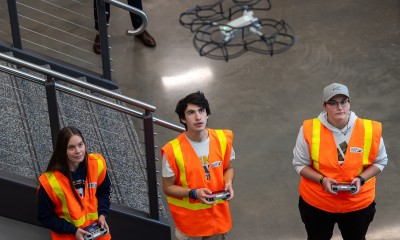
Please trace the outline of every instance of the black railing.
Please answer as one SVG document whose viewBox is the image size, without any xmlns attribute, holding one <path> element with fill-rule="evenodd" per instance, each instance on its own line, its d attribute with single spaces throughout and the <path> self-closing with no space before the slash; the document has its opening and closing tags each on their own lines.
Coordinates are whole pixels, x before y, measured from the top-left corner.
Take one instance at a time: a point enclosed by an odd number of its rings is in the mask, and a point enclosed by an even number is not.
<svg viewBox="0 0 400 240">
<path fill-rule="evenodd" d="M 85 69 L 91 69 L 91 71 L 98 72 L 99 67 L 97 61 L 98 56 L 90 51 L 90 47 L 95 30 L 87 26 L 81 26 L 85 23 L 90 22 L 86 17 L 93 8 L 92 5 L 89 9 L 86 4 L 90 1 L 85 1 L 78 4 L 85 4 L 83 7 L 75 7 L 78 9 L 84 9 L 86 12 L 77 12 L 66 10 L 64 15 L 65 19 L 61 16 L 55 16 L 41 9 L 34 8 L 41 4 L 23 3 L 25 1 L 7 0 L 7 5 L 10 29 L 10 33 L 12 41 L 10 44 L 14 48 L 20 50 L 24 50 L 27 44 L 31 45 L 30 49 L 33 53 L 37 48 L 39 52 L 47 51 L 54 53 L 52 58 L 62 61 L 68 59 L 71 65 L 66 68 Z M 147 15 L 141 10 L 115 0 L 100 0 L 96 2 L 97 6 L 97 11 L 99 31 L 101 42 L 101 74 L 104 79 L 112 80 L 112 70 L 107 30 L 105 2 L 117 7 L 138 15 L 142 20 L 142 25 L 133 31 L 128 29 L 127 33 L 135 35 L 144 31 L 148 23 Z M 59 29 L 66 23 L 70 24 L 77 28 L 81 28 L 83 30 L 76 33 L 72 33 L 67 29 Z M 35 41 L 32 35 L 47 39 L 55 45 L 52 49 L 47 43 L 43 44 L 39 41 Z M 52 19 L 48 21 L 42 21 L 34 19 L 37 15 L 42 15 Z M 57 6 L 55 3 L 52 7 L 58 8 L 57 10 L 65 10 L 65 6 Z M 80 42 L 72 44 L 63 38 L 70 38 L 75 42 Z M 78 20 L 74 19 L 74 15 L 80 17 L 85 16 L 84 19 Z M 63 47 L 67 47 L 73 49 L 70 51 L 63 51 Z M 1 16 L 0 20 L 6 21 L 5 16 Z M 20 25 L 20 21 L 25 23 L 24 27 Z M 85 47 L 78 47 L 83 44 Z M 77 51 L 77 54 L 72 53 Z"/>
<path fill-rule="evenodd" d="M 151 219 L 159 220 L 158 189 L 157 183 L 155 157 L 154 130 L 154 124 L 176 131 L 182 132 L 184 129 L 178 126 L 160 119 L 153 118 L 152 113 L 157 109 L 153 106 L 142 102 L 91 84 L 84 82 L 80 80 L 54 71 L 16 58 L 5 54 L 0 53 L 0 60 L 13 64 L 20 68 L 26 68 L 45 75 L 47 80 L 33 75 L 17 69 L 0 64 L 0 71 L 36 83 L 46 86 L 48 110 L 53 141 L 54 142 L 56 134 L 60 128 L 59 113 L 57 107 L 57 102 L 56 91 L 58 91 L 72 95 L 107 107 L 130 115 L 143 120 L 145 145 L 146 165 L 146 170 L 148 185 L 149 213 Z M 96 92 L 113 99 L 142 109 L 145 112 L 140 112 L 120 104 L 106 100 L 85 92 L 79 91 L 69 87 L 56 83 L 56 81 L 63 81 L 80 87 L 92 92 Z"/>
<path fill-rule="evenodd" d="M 154 117 L 152 115 L 156 108 L 146 103 L 133 99 L 127 97 L 109 90 L 117 89 L 119 87 L 111 80 L 111 67 L 105 11 L 105 2 L 109 3 L 115 6 L 136 14 L 142 18 L 142 24 L 139 28 L 127 31 L 126 35 L 135 35 L 144 31 L 148 24 L 148 20 L 146 14 L 140 10 L 115 0 L 100 0 L 96 2 L 97 6 L 99 33 L 101 38 L 102 58 L 102 77 L 98 77 L 95 72 L 93 72 L 84 66 L 75 65 L 64 61 L 62 53 L 60 58 L 42 53 L 35 52 L 33 48 L 27 48 L 23 45 L 33 42 L 30 38 L 25 38 L 27 28 L 21 27 L 19 21 L 29 19 L 29 16 L 24 15 L 34 10 L 40 12 L 40 10 L 26 4 L 22 1 L 11 0 L 7 0 L 8 14 L 10 27 L 11 43 L 4 41 L 0 38 L 0 52 L 9 52 L 13 53 L 13 57 L 2 53 L 0 53 L 0 59 L 8 63 L 15 65 L 19 68 L 27 68 L 44 75 L 46 79 L 44 79 L 17 69 L 0 64 L 0 71 L 45 86 L 49 122 L 53 144 L 57 133 L 61 126 L 57 98 L 57 91 L 69 94 L 85 100 L 105 106 L 109 108 L 143 120 L 146 163 L 146 170 L 148 187 L 149 217 L 155 220 L 159 220 L 159 198 L 157 186 L 156 166 L 155 162 L 154 129 L 154 124 L 176 131 L 181 132 L 185 130 L 176 125 Z M 110 98 L 123 103 L 121 104 L 105 100 L 86 92 L 94 92 Z M 82 92 L 58 83 L 60 81 L 75 85 L 88 91 Z M 126 106 L 127 104 L 140 108 L 143 112 L 134 110 Z M 87 83 L 76 78 L 79 77 L 86 77 Z M 47 64 L 51 68 L 40 67 Z M 25 35 L 21 36 L 21 31 L 25 31 Z M 87 42 L 88 41 L 85 37 L 81 37 Z M 1 20 L 5 20 L 3 15 Z M 82 22 L 87 22 L 87 20 L 82 20 Z M 56 40 L 56 42 L 65 42 Z M 34 42 L 34 46 L 38 45 Z"/>
</svg>

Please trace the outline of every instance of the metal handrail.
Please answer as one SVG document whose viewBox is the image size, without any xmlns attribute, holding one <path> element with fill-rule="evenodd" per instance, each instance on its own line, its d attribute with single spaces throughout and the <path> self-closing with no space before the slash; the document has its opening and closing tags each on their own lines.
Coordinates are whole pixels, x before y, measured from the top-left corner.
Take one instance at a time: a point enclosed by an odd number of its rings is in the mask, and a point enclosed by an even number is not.
<svg viewBox="0 0 400 240">
<path fill-rule="evenodd" d="M 23 60 L 10 56 L 6 54 L 0 53 L 0 59 L 14 64 L 23 67 L 28 68 L 32 70 L 46 75 L 52 77 L 83 88 L 88 90 L 102 94 L 111 98 L 117 100 L 130 104 L 148 111 L 153 112 L 156 110 L 156 107 L 146 103 L 128 97 L 108 90 L 72 77 L 52 70 L 44 67 L 39 66 Z"/>
<path fill-rule="evenodd" d="M 0 53 L 0 60 L 18 66 L 15 68 L 0 64 L 0 71 L 13 75 L 26 80 L 45 86 L 52 139 L 54 144 L 56 134 L 60 128 L 59 111 L 57 105 L 57 91 L 63 92 L 107 107 L 114 110 L 119 111 L 143 120 L 144 128 L 144 132 L 147 180 L 149 201 L 149 217 L 155 220 L 159 220 L 158 196 L 155 160 L 154 129 L 153 128 L 154 124 L 164 127 L 168 129 L 180 132 L 184 131 L 184 129 L 176 125 L 154 117 L 150 113 L 155 111 L 156 107 L 151 105 L 111 91 L 59 72 L 46 68 L 7 54 Z M 140 10 L 125 4 L 112 0 L 102 0 L 103 2 L 107 2 L 136 14 L 142 18 L 142 25 L 136 29 L 135 34 L 138 34 L 144 31 L 148 23 L 147 16 Z M 71 88 L 55 82 L 62 81 L 82 88 L 91 92 L 95 92 L 111 98 L 112 100 L 106 100 L 88 93 Z M 111 80 L 110 68 L 104 68 L 104 62 L 109 62 L 108 48 L 102 55 L 104 72 L 104 78 Z M 100 30 L 100 34 L 102 38 L 106 38 L 107 29 L 105 26 L 105 15 L 99 18 L 105 31 Z M 20 68 L 29 69 L 47 76 L 45 77 L 39 77 L 32 74 L 24 72 Z M 124 103 L 140 108 L 145 111 L 143 113 L 124 106 Z M 10 12 L 9 15 L 18 16 L 16 8 L 9 7 Z M 10 18 L 13 21 L 17 23 L 14 24 L 15 32 L 19 32 L 19 27 L 18 22 Z M 21 40 L 20 35 L 13 32 L 13 39 Z M 14 6 L 16 1 L 8 0 L 9 6 Z M 106 44 L 101 46 L 108 46 L 107 41 L 101 41 Z M 22 51 L 22 45 L 17 49 Z M 113 99 L 118 102 L 114 104 Z"/>
<path fill-rule="evenodd" d="M 182 127 L 168 122 L 157 118 L 153 117 L 153 122 L 158 125 L 169 129 L 172 130 L 179 132 L 184 132 L 185 130 L 186 129 Z"/>
<path fill-rule="evenodd" d="M 57 77 L 67 82 L 89 90 L 103 94 L 111 98 L 125 102 L 146 110 L 154 112 L 156 107 L 150 105 L 114 92 L 98 87 L 97 86 L 63 74 L 38 66 L 8 55 L 0 53 L 0 59 L 14 64 L 23 66 L 51 76 Z M 139 118 L 142 118 L 142 113 L 119 104 L 108 101 L 67 87 L 60 84 L 56 84 L 57 89 L 61 91 L 67 92 L 90 101 L 93 101 L 116 110 L 132 115 Z M 44 85 L 45 81 L 44 79 L 25 72 L 0 64 L 0 71 L 20 77 L 30 81 Z M 172 123 L 154 117 L 153 120 L 154 124 L 179 132 L 185 131 L 185 129 Z"/>
<path fill-rule="evenodd" d="M 143 113 L 140 112 L 127 107 L 89 94 L 67 87 L 60 84 L 56 83 L 56 87 L 59 91 L 71 94 L 80 98 L 100 104 L 121 112 L 140 118 L 143 118 Z M 46 80 L 37 76 L 21 71 L 17 69 L 0 64 L 0 71 L 34 82 L 43 85 L 45 84 Z M 169 122 L 154 117 L 153 120 L 154 124 L 179 132 L 185 131 L 185 129 L 179 126 Z M 5 55 L 0 53 L 0 59 L 4 60 L 3 55 Z M 122 96 L 124 95 L 116 94 Z"/>
<path fill-rule="evenodd" d="M 87 93 L 82 92 L 66 86 L 56 83 L 56 89 L 59 91 L 70 94 L 77 97 L 106 106 L 113 109 L 121 112 L 141 118 L 142 117 L 142 113 L 138 111 L 129 108 L 109 101 L 92 95 Z M 0 71 L 19 77 L 38 84 L 45 85 L 46 80 L 40 77 L 21 71 L 17 69 L 0 64 Z"/>
<path fill-rule="evenodd" d="M 53 145 L 54 147 L 56 136 L 60 128 L 58 113 L 56 92 L 59 91 L 105 106 L 114 110 L 119 111 L 143 120 L 144 130 L 147 180 L 148 184 L 149 208 L 150 209 L 149 216 L 152 219 L 159 220 L 159 208 L 157 184 L 156 165 L 154 160 L 156 159 L 155 153 L 154 132 L 154 123 L 176 131 L 181 131 L 180 127 L 162 120 L 160 119 L 154 119 L 149 110 L 147 110 L 143 113 L 137 111 L 123 105 L 106 100 L 88 93 L 82 92 L 55 82 L 55 78 L 48 75 L 46 79 L 34 75 L 23 71 L 19 69 L 0 64 L 0 71 L 4 72 L 9 74 L 45 86 L 48 109 Z M 13 64 L 20 63 L 26 67 L 50 74 L 53 76 L 60 77 L 58 73 L 49 70 L 43 71 L 44 69 L 33 64 L 29 64 L 23 61 L 21 62 L 14 58 L 9 56 L 5 57 L 4 54 L 0 54 L 0 59 L 5 60 L 10 59 Z M 81 82 L 78 80 L 70 77 L 65 81 L 84 87 L 91 87 L 91 84 L 76 84 Z M 111 93 L 107 90 L 97 87 L 96 86 L 93 90 L 100 92 Z M 117 93 L 116 95 L 124 100 L 131 100 L 130 102 L 136 103 L 137 102 Z M 65 78 L 62 73 L 61 77 Z"/>
<path fill-rule="evenodd" d="M 112 80 L 111 72 L 112 74 L 111 66 L 107 30 L 106 16 L 105 14 L 104 3 L 108 3 L 113 5 L 119 8 L 123 9 L 140 17 L 142 21 L 141 25 L 135 30 L 127 30 L 127 35 L 137 35 L 143 32 L 146 28 L 148 24 L 148 18 L 145 12 L 140 9 L 134 7 L 123 3 L 116 0 L 100 0 L 95 2 L 98 6 L 98 11 L 99 30 L 101 42 L 101 49 L 102 53 L 101 58 L 102 63 L 103 78 L 107 80 Z M 7 0 L 8 12 L 9 17 L 12 36 L 12 46 L 17 49 L 22 50 L 23 48 L 21 35 L 20 31 L 19 16 L 17 9 L 17 1 L 13 0 Z M 103 7 L 99 7 L 100 5 Z"/>
<path fill-rule="evenodd" d="M 136 29 L 132 30 L 127 30 L 126 34 L 129 35 L 137 35 L 143 32 L 146 28 L 148 24 L 148 19 L 146 14 L 141 10 L 131 6 L 115 0 L 104 0 L 104 2 L 106 2 L 135 14 L 139 15 L 141 17 L 142 21 L 142 23 L 140 27 Z"/>
</svg>

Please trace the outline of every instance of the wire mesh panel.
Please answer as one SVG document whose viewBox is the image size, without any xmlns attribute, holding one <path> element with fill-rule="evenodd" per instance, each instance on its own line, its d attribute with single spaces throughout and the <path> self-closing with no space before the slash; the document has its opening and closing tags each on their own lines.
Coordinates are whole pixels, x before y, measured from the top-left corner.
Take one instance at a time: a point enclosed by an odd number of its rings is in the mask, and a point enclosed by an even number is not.
<svg viewBox="0 0 400 240">
<path fill-rule="evenodd" d="M 58 91 L 56 96 L 61 126 L 74 126 L 81 130 L 85 139 L 88 152 L 96 152 L 101 154 L 105 157 L 113 191 L 111 197 L 111 201 L 146 213 L 151 213 L 155 209 L 150 207 L 150 203 L 147 162 L 144 144 L 140 139 L 143 131 L 136 132 L 134 119 L 143 125 L 141 121 L 130 115 L 107 107 L 95 101 L 91 102 L 64 91 Z M 0 98 L 2 106 L 0 110 L 0 169 L 16 174 L 31 178 L 36 178 L 45 171 L 52 152 L 52 141 L 45 87 L 42 85 L 2 73 L 0 77 Z M 56 81 L 58 85 L 57 89 L 62 89 L 61 86 L 68 87 L 76 91 L 84 92 L 89 95 L 95 95 L 99 99 L 104 99 L 115 103 L 116 101 L 74 86 Z M 160 215 L 165 217 L 165 211 L 160 200 Z M 45 80 L 44 76 L 28 70 L 29 73 Z"/>
<path fill-rule="evenodd" d="M 129 116 L 111 109 L 101 106 L 97 104 L 91 103 L 91 107 L 93 114 L 93 124 L 98 141 L 89 146 L 94 151 L 100 150 L 106 158 L 109 168 L 110 177 L 113 181 L 113 197 L 119 204 L 126 205 L 149 213 L 148 204 L 148 190 L 145 158 L 137 139 L 136 133 L 132 124 L 129 120 Z"/>
<path fill-rule="evenodd" d="M 13 173 L 30 178 L 37 178 L 47 163 L 48 156 L 52 149 L 48 116 L 45 97 L 41 94 L 44 90 L 42 86 L 22 80 L 6 74 L 2 74 L 0 83 L 1 99 L 0 104 L 2 105 L 0 123 L 0 161 L 1 169 Z M 36 87 L 42 87 L 42 91 Z M 40 144 L 43 142 L 48 144 Z"/>
<path fill-rule="evenodd" d="M 146 167 L 146 159 L 142 144 L 140 141 L 133 123 L 129 115 L 93 102 L 89 102 L 65 93 L 58 92 L 58 98 L 61 126 L 74 126 L 80 129 L 85 139 L 88 152 L 96 152 L 102 154 L 106 160 L 108 172 L 112 185 L 111 201 L 126 206 L 148 213 L 150 212 L 149 205 L 149 196 Z M 112 102 L 116 101 L 95 93 L 93 95 Z M 72 87 L 71 85 L 63 83 L 63 85 L 84 91 L 78 87 Z"/>
</svg>

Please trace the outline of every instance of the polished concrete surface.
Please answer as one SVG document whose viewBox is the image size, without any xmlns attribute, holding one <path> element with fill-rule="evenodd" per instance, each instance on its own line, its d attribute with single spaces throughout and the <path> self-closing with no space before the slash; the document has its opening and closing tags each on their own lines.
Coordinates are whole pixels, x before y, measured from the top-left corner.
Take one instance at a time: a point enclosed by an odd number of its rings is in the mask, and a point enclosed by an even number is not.
<svg viewBox="0 0 400 240">
<path fill-rule="evenodd" d="M 340 82 L 349 86 L 351 97 L 351 108 L 360 117 L 377 120 L 383 122 L 383 136 L 389 157 L 389 164 L 377 179 L 377 212 L 368 232 L 368 239 L 392 240 L 400 238 L 400 189 L 397 184 L 400 180 L 399 143 L 400 97 L 400 1 L 347 0 L 343 1 L 297 1 L 291 0 L 273 1 L 271 10 L 262 17 L 284 19 L 293 29 L 296 35 L 296 44 L 286 52 L 270 56 L 248 52 L 228 62 L 214 60 L 199 56 L 192 44 L 193 33 L 179 25 L 179 14 L 192 7 L 215 1 L 162 1 L 146 0 L 144 6 L 150 20 L 148 30 L 157 39 L 157 48 L 147 49 L 138 41 L 123 35 L 123 29 L 129 27 L 128 16 L 121 14 L 111 19 L 110 32 L 116 70 L 114 76 L 124 94 L 158 106 L 155 116 L 179 124 L 177 117 L 174 111 L 177 101 L 188 93 L 199 90 L 205 93 L 211 105 L 210 127 L 232 129 L 235 135 L 234 146 L 237 156 L 234 163 L 236 174 L 234 187 L 235 197 L 231 202 L 233 225 L 230 235 L 231 240 L 306 239 L 306 234 L 297 209 L 299 177 L 291 165 L 293 148 L 299 128 L 304 119 L 316 117 L 322 109 L 322 89 L 331 82 Z M 159 146 L 164 144 L 175 135 L 168 133 L 157 138 Z M 341 239 L 336 228 L 334 239 Z"/>
<path fill-rule="evenodd" d="M 391 240 L 400 239 L 400 160 L 399 128 L 400 112 L 399 101 L 400 83 L 400 0 L 381 1 L 367 0 L 319 1 L 315 0 L 303 1 L 287 0 L 273 1 L 271 10 L 261 17 L 284 19 L 295 30 L 296 44 L 286 52 L 271 56 L 248 52 L 237 58 L 226 62 L 199 56 L 192 44 L 193 33 L 179 25 L 179 14 L 196 5 L 210 4 L 215 1 L 175 0 L 166 1 L 144 0 L 144 8 L 150 19 L 148 30 L 157 40 L 157 47 L 153 49 L 146 48 L 137 39 L 125 35 L 125 30 L 130 28 L 129 14 L 113 8 L 109 29 L 114 71 L 113 78 L 120 86 L 123 94 L 156 106 L 155 116 L 164 120 L 180 124 L 174 111 L 177 101 L 189 93 L 199 90 L 203 91 L 211 104 L 211 114 L 208 127 L 232 129 L 235 135 L 234 146 L 237 157 L 234 163 L 236 174 L 234 186 L 235 197 L 231 202 L 233 226 L 229 236 L 231 240 L 251 240 L 281 239 L 285 240 L 306 239 L 305 229 L 300 219 L 297 206 L 299 177 L 292 166 L 292 152 L 300 125 L 304 119 L 316 117 L 322 109 L 322 88 L 332 82 L 344 83 L 349 87 L 351 98 L 351 108 L 358 116 L 379 121 L 383 123 L 383 136 L 389 157 L 389 165 L 377 178 L 377 212 L 367 235 L 367 240 Z M 161 146 L 174 137 L 177 133 L 158 129 L 157 144 Z M 336 228 L 333 240 L 342 239 Z M 7 229 L 0 228 L 2 235 Z M 225 0 L 228 7 L 232 1 Z M 29 226 L 25 229 L 37 229 Z"/>
</svg>

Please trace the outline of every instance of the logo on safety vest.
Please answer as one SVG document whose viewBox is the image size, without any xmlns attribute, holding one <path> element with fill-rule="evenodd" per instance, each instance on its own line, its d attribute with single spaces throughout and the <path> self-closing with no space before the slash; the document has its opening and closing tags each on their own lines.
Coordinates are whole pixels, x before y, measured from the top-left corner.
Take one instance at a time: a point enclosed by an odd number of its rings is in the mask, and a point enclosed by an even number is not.
<svg viewBox="0 0 400 240">
<path fill-rule="evenodd" d="M 222 165 L 222 161 L 217 161 L 213 163 L 212 164 L 212 168 L 215 168 Z"/>
<path fill-rule="evenodd" d="M 97 186 L 97 182 L 91 182 L 93 183 L 89 183 L 88 186 L 90 188 L 96 188 Z"/>
<path fill-rule="evenodd" d="M 350 152 L 358 153 L 362 153 L 363 151 L 363 149 L 356 147 L 351 147 L 350 150 Z"/>
</svg>

